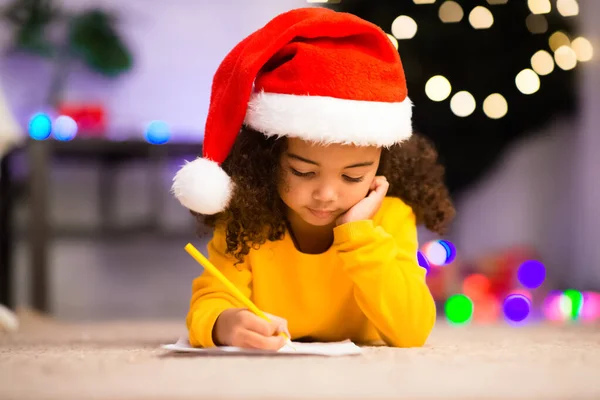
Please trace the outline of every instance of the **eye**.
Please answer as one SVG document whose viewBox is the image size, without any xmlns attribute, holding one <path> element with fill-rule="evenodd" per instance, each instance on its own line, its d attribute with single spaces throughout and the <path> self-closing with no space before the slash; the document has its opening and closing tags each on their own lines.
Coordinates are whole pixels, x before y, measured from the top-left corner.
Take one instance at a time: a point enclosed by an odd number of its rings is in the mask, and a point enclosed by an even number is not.
<svg viewBox="0 0 600 400">
<path fill-rule="evenodd" d="M 364 177 L 359 177 L 355 178 L 347 176 L 348 175 L 343 175 L 343 179 L 344 179 L 348 182 L 354 183 L 358 183 L 362 181 Z"/>
<path fill-rule="evenodd" d="M 311 172 L 303 173 L 294 169 L 295 168 L 290 168 L 290 169 L 292 173 L 293 174 L 299 177 L 306 177 L 304 178 L 310 177 L 314 175 L 314 172 Z"/>
</svg>

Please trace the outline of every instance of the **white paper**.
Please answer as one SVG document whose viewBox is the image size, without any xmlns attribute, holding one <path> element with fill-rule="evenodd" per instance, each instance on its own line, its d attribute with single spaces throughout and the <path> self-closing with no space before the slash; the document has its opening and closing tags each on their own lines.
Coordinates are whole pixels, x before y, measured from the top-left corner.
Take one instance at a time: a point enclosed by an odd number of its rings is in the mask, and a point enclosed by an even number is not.
<svg viewBox="0 0 600 400">
<path fill-rule="evenodd" d="M 362 353 L 361 348 L 349 340 L 339 342 L 321 343 L 309 343 L 293 342 L 285 346 L 278 351 L 270 351 L 226 346 L 206 348 L 198 348 L 192 347 L 186 337 L 182 337 L 174 344 L 163 345 L 162 348 L 173 352 L 182 353 L 198 353 L 206 355 L 270 355 L 274 356 L 281 355 L 307 355 L 330 356 L 337 356 L 358 355 Z"/>
</svg>

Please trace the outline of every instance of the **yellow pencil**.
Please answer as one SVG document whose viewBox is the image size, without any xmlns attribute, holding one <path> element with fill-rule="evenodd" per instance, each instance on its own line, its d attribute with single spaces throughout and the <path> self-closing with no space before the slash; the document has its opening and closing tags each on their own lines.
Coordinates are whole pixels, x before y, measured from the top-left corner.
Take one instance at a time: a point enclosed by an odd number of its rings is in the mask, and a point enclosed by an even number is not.
<svg viewBox="0 0 600 400">
<path fill-rule="evenodd" d="M 185 246 L 185 250 L 199 263 L 209 272 L 213 275 L 230 290 L 231 293 L 251 311 L 268 322 L 272 322 L 265 313 L 260 310 L 252 301 L 242 294 L 240 290 L 219 271 L 209 260 L 190 243 Z M 288 335 L 281 331 L 281 335 L 285 337 L 289 342 L 291 340 Z"/>
</svg>

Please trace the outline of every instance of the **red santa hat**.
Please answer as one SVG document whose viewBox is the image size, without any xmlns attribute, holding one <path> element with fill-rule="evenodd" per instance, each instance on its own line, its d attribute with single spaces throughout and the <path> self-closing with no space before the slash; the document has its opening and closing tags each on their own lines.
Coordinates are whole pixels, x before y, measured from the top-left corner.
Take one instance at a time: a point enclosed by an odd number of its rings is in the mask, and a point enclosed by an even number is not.
<svg viewBox="0 0 600 400">
<path fill-rule="evenodd" d="M 201 214 L 215 214 L 226 209 L 234 188 L 230 178 L 221 167 L 221 163 L 226 159 L 242 126 L 245 125 L 268 136 L 288 136 L 325 144 L 333 143 L 380 146 L 385 147 L 404 141 L 412 134 L 412 103 L 408 97 L 405 76 L 398 52 L 385 33 L 377 26 L 351 14 L 338 12 L 323 8 L 301 8 L 281 14 L 238 44 L 223 60 L 214 76 L 203 145 L 203 157 L 187 163 L 175 175 L 172 189 L 173 193 L 183 206 Z"/>
</svg>

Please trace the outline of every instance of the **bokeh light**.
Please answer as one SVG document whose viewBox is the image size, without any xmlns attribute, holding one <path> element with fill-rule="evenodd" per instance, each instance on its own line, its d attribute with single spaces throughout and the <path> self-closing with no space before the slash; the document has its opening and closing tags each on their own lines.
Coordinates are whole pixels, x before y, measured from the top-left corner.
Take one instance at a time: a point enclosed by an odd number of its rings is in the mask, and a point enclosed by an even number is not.
<svg viewBox="0 0 600 400">
<path fill-rule="evenodd" d="M 450 1 L 446 1 L 440 6 L 438 14 L 441 21 L 445 23 L 456 23 L 461 21 L 464 15 L 464 12 L 462 8 L 457 2 L 449 0 Z"/>
<path fill-rule="evenodd" d="M 78 131 L 78 127 L 76 122 L 71 116 L 62 115 L 55 119 L 53 126 L 53 135 L 55 139 L 62 141 L 68 141 L 74 139 Z"/>
<path fill-rule="evenodd" d="M 503 311 L 506 319 L 511 322 L 521 322 L 525 320 L 529 314 L 531 310 L 531 301 L 525 296 L 521 294 L 511 294 L 506 297 L 503 303 Z"/>
<path fill-rule="evenodd" d="M 483 110 L 487 117 L 493 119 L 499 119 L 503 117 L 507 114 L 508 110 L 508 104 L 505 98 L 501 94 L 497 93 L 493 93 L 486 98 L 483 103 Z"/>
<path fill-rule="evenodd" d="M 44 140 L 48 138 L 51 134 L 52 130 L 52 122 L 50 118 L 47 114 L 42 113 L 38 113 L 33 115 L 29 122 L 28 130 L 30 137 L 36 140 Z"/>
<path fill-rule="evenodd" d="M 574 50 L 568 45 L 564 45 L 556 50 L 554 56 L 556 64 L 560 68 L 564 70 L 571 70 L 576 67 L 577 63 L 577 56 Z"/>
<path fill-rule="evenodd" d="M 439 240 L 438 242 L 445 248 L 447 253 L 447 257 L 445 263 L 445 264 L 449 264 L 453 262 L 456 257 L 457 252 L 455 247 L 454 244 L 447 240 Z"/>
<path fill-rule="evenodd" d="M 493 24 L 494 20 L 493 15 L 488 9 L 482 6 L 477 6 L 469 13 L 469 21 L 472 26 L 476 29 L 486 29 L 490 28 Z"/>
<path fill-rule="evenodd" d="M 563 298 L 561 301 L 561 306 L 562 310 L 568 318 L 573 320 L 577 320 L 581 314 L 583 306 L 583 294 L 579 291 L 573 289 L 569 289 L 564 291 Z"/>
<path fill-rule="evenodd" d="M 474 311 L 472 320 L 477 323 L 495 323 L 498 321 L 501 311 L 500 302 L 493 294 L 487 294 L 480 297 L 473 299 L 474 307 Z"/>
<path fill-rule="evenodd" d="M 593 292 L 583 292 L 583 304 L 580 316 L 580 319 L 584 322 L 594 322 L 600 319 L 600 294 Z"/>
<path fill-rule="evenodd" d="M 398 41 L 393 35 L 389 34 L 387 34 L 388 37 L 392 43 L 395 48 L 398 49 L 399 46 Z"/>
<path fill-rule="evenodd" d="M 425 88 L 426 95 L 433 101 L 439 102 L 444 100 L 450 95 L 452 88 L 450 83 L 446 77 L 439 75 L 431 77 L 426 83 Z"/>
<path fill-rule="evenodd" d="M 530 14 L 526 19 L 526 25 L 528 30 L 533 34 L 542 34 L 547 32 L 548 28 L 548 23 L 546 18 L 542 15 Z"/>
<path fill-rule="evenodd" d="M 472 94 L 467 91 L 460 91 L 455 94 L 452 98 L 450 102 L 450 106 L 453 113 L 457 116 L 462 117 L 466 117 L 470 115 L 475 111 L 476 107 L 476 103 L 475 99 Z"/>
<path fill-rule="evenodd" d="M 152 144 L 163 144 L 167 142 L 170 138 L 171 134 L 169 126 L 165 122 L 161 121 L 152 121 L 147 127 L 145 133 L 145 137 L 148 142 Z"/>
<path fill-rule="evenodd" d="M 557 9 L 562 16 L 566 17 L 575 16 L 579 14 L 579 6 L 577 0 L 557 0 Z"/>
<path fill-rule="evenodd" d="M 428 260 L 431 264 L 437 266 L 441 266 L 445 264 L 448 256 L 446 249 L 439 241 L 435 240 L 427 243 L 423 246 L 423 253 Z"/>
<path fill-rule="evenodd" d="M 536 260 L 528 260 L 521 264 L 517 272 L 517 276 L 519 281 L 521 285 L 529 289 L 534 289 L 540 287 L 543 283 L 546 277 L 546 269 L 544 265 L 540 262 Z"/>
<path fill-rule="evenodd" d="M 429 273 L 430 269 L 431 269 L 430 264 L 426 257 L 425 256 L 421 251 L 417 251 L 417 260 L 418 264 L 426 270 L 426 273 Z"/>
<path fill-rule="evenodd" d="M 462 291 L 464 294 L 472 299 L 477 299 L 486 296 L 490 289 L 491 283 L 489 278 L 483 274 L 479 273 L 469 274 L 463 281 L 462 286 Z"/>
<path fill-rule="evenodd" d="M 424 244 L 421 250 L 428 261 L 431 265 L 438 266 L 442 266 L 446 265 L 450 263 L 455 260 L 456 254 L 456 249 L 454 245 L 449 241 L 445 240 L 434 240 Z"/>
<path fill-rule="evenodd" d="M 550 0 L 528 0 L 527 3 L 530 10 L 533 14 L 545 14 L 550 13 L 551 9 L 551 5 Z"/>
<path fill-rule="evenodd" d="M 590 61 L 593 57 L 593 47 L 590 41 L 584 37 L 578 37 L 572 41 L 571 46 L 576 55 L 577 60 L 581 62 L 585 62 Z"/>
<path fill-rule="evenodd" d="M 515 83 L 518 89 L 524 94 L 529 95 L 534 93 L 538 91 L 540 87 L 540 81 L 539 77 L 533 70 L 529 69 L 525 69 L 518 73 L 515 79 Z"/>
<path fill-rule="evenodd" d="M 453 324 L 459 325 L 469 323 L 472 317 L 474 308 L 472 300 L 464 294 L 456 294 L 449 297 L 445 304 L 445 311 L 446 317 L 449 322 Z"/>
<path fill-rule="evenodd" d="M 549 47 L 550 47 L 552 51 L 556 52 L 561 46 L 570 46 L 570 40 L 566 33 L 565 33 L 561 31 L 557 31 L 551 35 L 548 41 L 549 43 Z"/>
<path fill-rule="evenodd" d="M 537 74 L 542 76 L 550 74 L 554 69 L 554 60 L 551 54 L 544 50 L 539 50 L 532 56 L 531 61 L 531 65 L 533 69 Z"/>
<path fill-rule="evenodd" d="M 414 19 L 406 15 L 399 15 L 393 22 L 391 26 L 391 31 L 393 36 L 398 39 L 411 39 L 416 35 L 418 27 Z"/>
<path fill-rule="evenodd" d="M 561 291 L 551 291 L 544 300 L 542 307 L 542 311 L 544 316 L 548 321 L 555 322 L 564 322 L 567 318 L 561 306 L 561 301 L 564 297 Z M 569 307 L 570 309 L 570 301 L 571 300 L 567 299 Z"/>
</svg>

